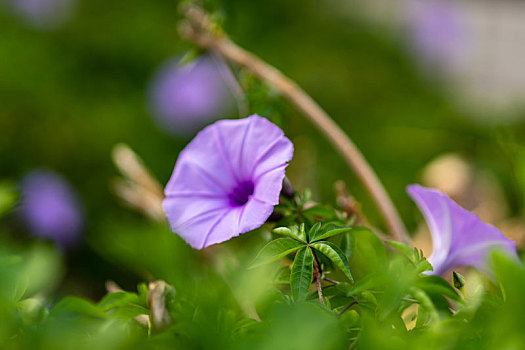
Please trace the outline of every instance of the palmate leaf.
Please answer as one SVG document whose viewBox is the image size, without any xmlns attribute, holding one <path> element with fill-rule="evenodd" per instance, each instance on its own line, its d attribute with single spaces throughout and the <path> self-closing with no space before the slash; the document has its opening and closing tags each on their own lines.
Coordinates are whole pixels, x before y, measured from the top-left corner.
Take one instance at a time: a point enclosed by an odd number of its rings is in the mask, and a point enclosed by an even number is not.
<svg viewBox="0 0 525 350">
<path fill-rule="evenodd" d="M 304 244 L 298 241 L 286 238 L 279 238 L 271 241 L 263 247 L 254 260 L 251 264 L 249 268 L 254 268 L 265 264 L 270 263 L 283 257 L 295 251 L 304 246 Z"/>
<path fill-rule="evenodd" d="M 351 273 L 347 258 L 343 252 L 335 244 L 325 241 L 321 241 L 323 242 L 318 242 L 311 244 L 311 247 L 319 251 L 328 257 L 338 268 L 342 270 L 345 275 L 350 281 L 354 281 Z"/>
<path fill-rule="evenodd" d="M 313 278 L 313 262 L 314 258 L 310 247 L 302 247 L 297 253 L 294 260 L 290 277 L 290 283 L 294 302 L 305 301 L 309 291 Z"/>
</svg>

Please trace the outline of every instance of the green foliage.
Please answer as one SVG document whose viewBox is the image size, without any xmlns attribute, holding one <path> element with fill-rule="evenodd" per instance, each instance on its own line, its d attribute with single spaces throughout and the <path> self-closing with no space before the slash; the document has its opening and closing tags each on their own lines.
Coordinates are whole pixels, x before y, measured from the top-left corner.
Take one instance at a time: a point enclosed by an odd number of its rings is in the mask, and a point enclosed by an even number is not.
<svg viewBox="0 0 525 350">
<path fill-rule="evenodd" d="M 351 274 L 349 265 L 346 257 L 339 247 L 332 243 L 327 241 L 320 242 L 314 243 L 310 246 L 322 253 L 330 259 L 345 275 L 353 283 L 353 278 Z"/>
<path fill-rule="evenodd" d="M 18 195 L 14 184 L 4 181 L 0 183 L 0 218 L 5 214 L 12 209 L 18 197 Z"/>
<path fill-rule="evenodd" d="M 312 251 L 309 247 L 304 247 L 297 251 L 291 271 L 290 280 L 290 284 L 294 302 L 300 302 L 305 300 L 311 285 L 313 277 L 313 265 L 314 257 Z"/>
<path fill-rule="evenodd" d="M 174 287 L 161 282 L 139 284 L 136 292 L 122 290 L 108 293 L 97 302 L 75 296 L 53 299 L 50 293 L 55 285 L 53 277 L 59 275 L 60 267 L 57 252 L 40 244 L 28 250 L 4 247 L 0 255 L 0 315 L 3 321 L 0 325 L 0 346 L 8 349 L 14 343 L 20 348 L 89 349 L 159 348 L 292 349 L 314 348 L 337 349 L 349 347 L 393 349 L 496 348 L 502 344 L 507 348 L 520 348 L 525 345 L 520 326 L 524 322 L 522 313 L 515 311 L 525 309 L 522 293 L 525 288 L 525 268 L 514 259 L 494 254 L 492 261 L 494 283 L 469 274 L 461 282 L 462 295 L 443 278 L 424 274 L 421 267 L 425 261 L 420 252 L 404 245 L 388 243 L 398 249 L 388 251 L 372 231 L 362 227 L 343 228 L 332 223 L 322 221 L 315 224 L 273 229 L 274 233 L 284 237 L 273 239 L 263 247 L 248 270 L 250 256 L 227 267 L 220 274 L 201 265 L 184 279 L 173 278 Z M 133 247 L 124 240 L 122 249 L 128 252 L 116 254 L 124 261 L 149 248 L 145 244 Z M 140 255 L 151 273 L 171 275 L 152 262 L 159 258 Z M 169 242 L 161 231 L 155 235 L 150 235 L 158 240 L 151 245 L 164 245 Z M 178 260 L 165 252 L 159 247 L 160 257 Z M 317 285 L 321 285 L 324 305 L 319 302 Z M 187 254 L 185 258 L 197 264 L 197 255 Z M 337 270 L 331 272 L 329 264 L 322 261 L 330 261 Z M 320 274 L 323 279 L 319 283 L 311 284 Z M 270 263 L 283 258 L 282 266 Z M 290 325 L 300 325 L 294 332 L 290 332 Z M 293 260 L 291 267 L 287 257 Z"/>
<path fill-rule="evenodd" d="M 495 254 L 490 279 L 468 271 L 463 278 L 454 273 L 454 287 L 461 289 L 461 295 L 443 278 L 422 274 L 432 268 L 418 249 L 390 241 L 388 249 L 370 229 L 352 226 L 352 219 L 326 203 L 334 203 L 333 182 L 343 178 L 374 225 L 380 224 L 372 203 L 332 146 L 274 91 L 243 69 L 234 68 L 244 89 L 250 112 L 263 114 L 283 127 L 297 149 L 286 174 L 299 188 L 312 187 L 291 200 L 283 198 L 275 210 L 284 215 L 272 233 L 281 237 L 272 241 L 266 228 L 201 252 L 193 251 L 163 224 L 151 223 L 122 207 L 107 186 L 115 172 L 108 156 L 115 143 L 126 141 L 142 155 L 162 183 L 166 181 L 177 155 L 188 140 L 174 139 L 156 128 L 146 105 L 145 91 L 153 72 L 165 59 L 191 50 L 186 59 L 200 51 L 179 40 L 176 31 L 176 1 L 81 1 L 71 22 L 61 28 L 39 31 L 2 7 L 0 14 L 0 77 L 0 131 L 0 166 L 3 175 L 15 181 L 31 168 L 46 166 L 63 173 L 79 192 L 86 209 L 85 244 L 68 253 L 58 251 L 45 244 L 36 244 L 12 214 L 18 195 L 15 182 L 0 182 L 0 349 L 334 349 L 525 349 L 523 329 L 525 322 L 525 271 L 520 262 Z M 388 28 L 367 24 L 354 5 L 315 1 L 203 1 L 206 6 L 225 18 L 230 35 L 292 77 L 322 105 L 363 150 L 394 199 L 409 227 L 415 227 L 413 208 L 403 189 L 409 179 L 414 179 L 431 157 L 451 151 L 467 154 L 475 164 L 495 169 L 514 215 L 523 212 L 525 181 L 525 149 L 517 136 L 525 130 L 521 121 L 495 131 L 458 116 L 464 113 L 447 100 L 450 89 L 416 72 L 397 35 Z M 164 326 L 152 326 L 148 282 L 163 279 L 177 290 L 176 295 L 162 294 L 157 304 Z M 102 286 L 108 278 L 117 281 L 125 290 L 106 294 Z M 322 269 L 321 284 L 325 305 L 321 306 L 312 277 Z M 291 284 L 293 266 L 302 271 Z M 256 254 L 265 244 L 274 248 Z M 496 132 L 516 137 L 497 138 Z M 247 269 L 251 261 L 257 268 Z"/>
<path fill-rule="evenodd" d="M 300 242 L 284 238 L 280 238 L 272 241 L 267 244 L 260 252 L 255 259 L 251 265 L 251 267 L 255 267 L 272 262 L 298 250 L 305 245 Z"/>
</svg>

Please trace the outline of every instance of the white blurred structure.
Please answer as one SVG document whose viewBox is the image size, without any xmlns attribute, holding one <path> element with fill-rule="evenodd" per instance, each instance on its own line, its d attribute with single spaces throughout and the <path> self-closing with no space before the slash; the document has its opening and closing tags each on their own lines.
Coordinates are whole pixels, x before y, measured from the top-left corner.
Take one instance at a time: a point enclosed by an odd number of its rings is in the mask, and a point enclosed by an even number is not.
<svg viewBox="0 0 525 350">
<path fill-rule="evenodd" d="M 357 11 L 370 21 L 399 35 L 413 53 L 418 64 L 430 74 L 443 78 L 451 83 L 451 88 L 457 88 L 450 94 L 458 97 L 458 102 L 468 108 L 478 119 L 491 117 L 493 121 L 502 122 L 509 121 L 517 116 L 516 111 L 525 106 L 525 59 L 525 1 L 519 0 L 354 0 L 345 5 L 339 5 L 331 0 L 327 0 L 331 6 L 348 6 L 347 11 Z M 494 114 L 498 115 L 498 120 L 494 120 Z"/>
</svg>

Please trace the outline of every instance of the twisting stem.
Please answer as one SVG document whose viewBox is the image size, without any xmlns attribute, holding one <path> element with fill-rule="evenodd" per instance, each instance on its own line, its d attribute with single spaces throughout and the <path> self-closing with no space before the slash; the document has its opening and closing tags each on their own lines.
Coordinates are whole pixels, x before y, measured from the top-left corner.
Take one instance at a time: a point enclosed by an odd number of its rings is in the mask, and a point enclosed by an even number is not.
<svg viewBox="0 0 525 350">
<path fill-rule="evenodd" d="M 322 281 L 322 270 L 320 262 L 316 254 L 315 253 L 314 249 L 311 249 L 317 266 L 316 271 L 316 277 L 315 275 L 317 289 L 319 300 L 322 305 L 325 305 L 324 297 L 323 297 L 321 281 Z"/>
<path fill-rule="evenodd" d="M 210 21 L 206 12 L 196 5 L 185 3 L 181 8 L 186 18 L 181 24 L 179 28 L 181 36 L 199 46 L 210 50 L 220 55 L 226 59 L 248 70 L 272 87 L 277 90 L 293 104 L 324 134 L 343 157 L 348 165 L 352 168 L 375 202 L 387 226 L 395 239 L 406 242 L 410 241 L 403 224 L 389 196 L 375 173 L 364 157 L 348 136 L 344 132 L 312 98 L 293 81 L 279 71 L 256 56 L 236 45 L 229 37 Z"/>
</svg>

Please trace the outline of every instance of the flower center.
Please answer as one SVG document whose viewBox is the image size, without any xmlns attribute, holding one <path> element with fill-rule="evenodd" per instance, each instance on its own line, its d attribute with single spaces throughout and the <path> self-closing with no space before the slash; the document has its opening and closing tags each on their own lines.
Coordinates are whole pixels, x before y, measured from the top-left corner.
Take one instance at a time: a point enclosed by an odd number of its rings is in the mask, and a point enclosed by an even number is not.
<svg viewBox="0 0 525 350">
<path fill-rule="evenodd" d="M 251 196 L 254 192 L 254 185 L 252 181 L 243 181 L 237 184 L 237 185 L 228 196 L 231 206 L 241 206 L 247 203 Z"/>
</svg>

